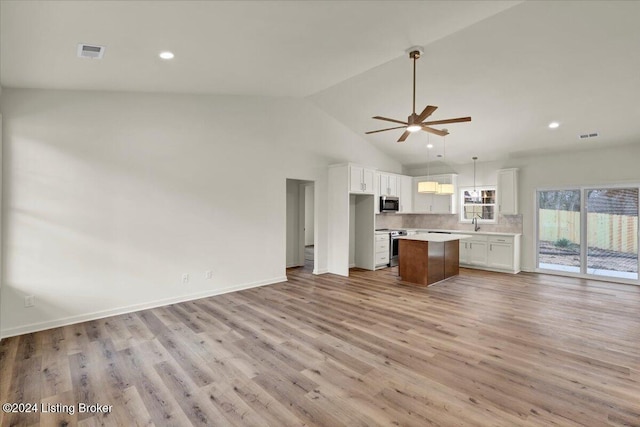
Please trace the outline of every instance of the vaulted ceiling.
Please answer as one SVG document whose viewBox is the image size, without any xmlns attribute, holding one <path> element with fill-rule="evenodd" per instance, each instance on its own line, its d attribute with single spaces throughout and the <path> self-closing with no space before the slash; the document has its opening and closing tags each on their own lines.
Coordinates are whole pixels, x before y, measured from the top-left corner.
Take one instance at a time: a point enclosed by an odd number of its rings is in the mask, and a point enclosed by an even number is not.
<svg viewBox="0 0 640 427">
<path fill-rule="evenodd" d="M 411 63 L 404 50 L 413 45 L 424 45 L 425 53 L 417 65 L 417 111 L 429 104 L 438 106 L 432 120 L 471 115 L 474 121 L 446 126 L 451 133 L 446 139 L 446 159 L 453 163 L 469 163 L 473 155 L 485 161 L 538 153 L 640 143 L 640 104 L 636 101 L 640 88 L 640 25 L 640 2 L 592 1 L 577 2 L 461 1 L 245 1 L 241 2 L 185 1 L 1 1 L 0 6 L 0 84 L 4 87 L 199 93 L 305 97 L 383 151 L 406 165 L 425 164 L 427 142 L 433 142 L 440 153 L 444 140 L 422 133 L 411 135 L 405 143 L 395 143 L 402 130 L 365 136 L 363 132 L 388 126 L 370 118 L 376 114 L 405 120 L 411 109 Z M 76 58 L 77 43 L 106 45 L 105 58 L 99 61 Z M 162 50 L 173 50 L 176 59 L 162 62 L 156 55 Z M 580 141 L 578 134 L 598 132 L 600 137 Z M 550 121 L 558 121 L 561 127 L 551 131 L 547 126 Z"/>
</svg>

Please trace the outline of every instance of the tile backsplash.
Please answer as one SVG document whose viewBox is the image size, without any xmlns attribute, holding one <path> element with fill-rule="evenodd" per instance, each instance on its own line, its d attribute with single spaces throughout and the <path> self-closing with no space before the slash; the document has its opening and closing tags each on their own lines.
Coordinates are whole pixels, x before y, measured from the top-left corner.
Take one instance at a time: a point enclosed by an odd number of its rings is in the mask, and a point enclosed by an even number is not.
<svg viewBox="0 0 640 427">
<path fill-rule="evenodd" d="M 400 229 L 404 227 L 403 222 L 403 218 L 407 215 L 400 215 L 393 213 L 383 213 L 379 214 L 376 214 L 375 223 L 375 229 L 381 229 L 385 228 L 390 229 Z"/>
<path fill-rule="evenodd" d="M 454 214 L 392 214 L 376 214 L 376 228 L 412 228 L 435 229 L 458 230 L 473 230 L 473 225 L 469 223 L 460 223 L 458 215 Z M 496 224 L 480 224 L 480 231 L 493 232 L 518 233 L 522 233 L 522 215 L 499 215 Z"/>
</svg>

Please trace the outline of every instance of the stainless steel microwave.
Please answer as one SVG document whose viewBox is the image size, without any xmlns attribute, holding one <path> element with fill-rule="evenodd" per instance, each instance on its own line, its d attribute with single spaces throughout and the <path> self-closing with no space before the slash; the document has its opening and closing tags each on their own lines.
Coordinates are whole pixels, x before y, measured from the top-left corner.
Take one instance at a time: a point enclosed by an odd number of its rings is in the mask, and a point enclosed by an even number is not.
<svg viewBox="0 0 640 427">
<path fill-rule="evenodd" d="M 399 212 L 399 198 L 390 196 L 380 196 L 380 212 Z"/>
</svg>

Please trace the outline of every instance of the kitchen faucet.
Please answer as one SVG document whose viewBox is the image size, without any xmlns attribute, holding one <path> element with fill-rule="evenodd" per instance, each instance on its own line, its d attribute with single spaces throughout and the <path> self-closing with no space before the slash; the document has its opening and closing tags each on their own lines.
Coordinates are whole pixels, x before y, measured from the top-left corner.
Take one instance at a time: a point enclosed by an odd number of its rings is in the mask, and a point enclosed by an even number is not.
<svg viewBox="0 0 640 427">
<path fill-rule="evenodd" d="M 480 214 L 477 214 L 473 217 L 472 222 L 473 226 L 474 224 L 474 231 L 477 232 L 480 228 L 480 227 L 477 220 L 478 220 L 478 218 L 482 219 L 482 217 Z"/>
</svg>

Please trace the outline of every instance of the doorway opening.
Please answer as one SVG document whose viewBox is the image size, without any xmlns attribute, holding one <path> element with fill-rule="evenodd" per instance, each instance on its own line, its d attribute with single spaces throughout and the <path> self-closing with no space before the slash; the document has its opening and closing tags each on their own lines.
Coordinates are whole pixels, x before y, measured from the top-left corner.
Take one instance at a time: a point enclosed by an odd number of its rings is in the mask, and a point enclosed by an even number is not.
<svg viewBox="0 0 640 427">
<path fill-rule="evenodd" d="M 315 226 L 316 220 L 315 185 L 313 181 L 293 179 L 286 179 L 286 268 L 301 268 L 309 273 L 317 274 L 317 251 Z"/>
</svg>

